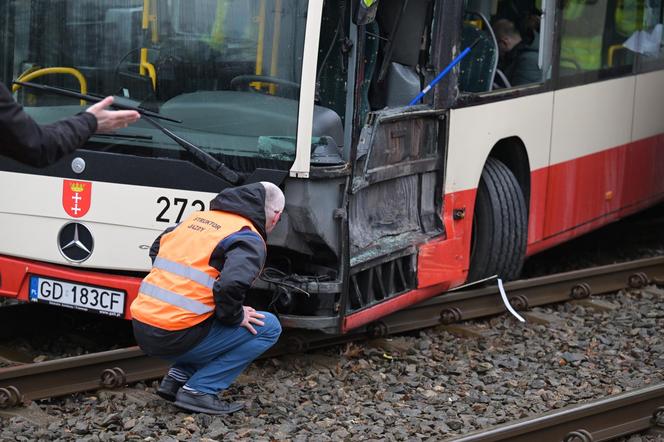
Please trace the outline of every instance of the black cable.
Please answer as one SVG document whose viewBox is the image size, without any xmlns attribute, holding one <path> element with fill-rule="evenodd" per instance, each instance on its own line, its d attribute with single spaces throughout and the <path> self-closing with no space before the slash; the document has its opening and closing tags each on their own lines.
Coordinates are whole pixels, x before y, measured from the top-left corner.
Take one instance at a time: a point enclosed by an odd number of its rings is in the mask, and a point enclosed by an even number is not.
<svg viewBox="0 0 664 442">
<path fill-rule="evenodd" d="M 294 280 L 293 275 L 289 275 L 278 269 L 271 267 L 266 267 L 263 272 L 259 275 L 259 279 L 267 283 L 276 285 L 278 288 L 282 289 L 287 288 L 305 294 L 308 298 L 312 297 L 310 293 L 294 284 L 297 283 L 320 282 L 328 276 L 304 276 L 296 275 L 300 281 Z"/>
</svg>

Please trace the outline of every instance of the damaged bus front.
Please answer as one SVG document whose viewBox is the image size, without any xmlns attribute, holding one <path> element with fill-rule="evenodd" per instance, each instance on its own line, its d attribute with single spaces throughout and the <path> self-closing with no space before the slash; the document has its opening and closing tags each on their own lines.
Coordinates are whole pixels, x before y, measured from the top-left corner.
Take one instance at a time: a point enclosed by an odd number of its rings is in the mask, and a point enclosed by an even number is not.
<svg viewBox="0 0 664 442">
<path fill-rule="evenodd" d="M 157 235 L 192 211 L 206 209 L 212 196 L 228 186 L 264 180 L 282 185 L 287 202 L 284 218 L 269 239 L 268 263 L 247 299 L 250 304 L 277 312 L 285 326 L 336 333 L 367 324 L 382 316 L 465 280 L 463 266 L 447 266 L 438 258 L 445 247 L 442 212 L 442 167 L 445 138 L 445 112 L 434 109 L 432 95 L 421 106 L 406 106 L 433 73 L 434 51 L 435 16 L 443 13 L 431 0 L 394 1 L 250 0 L 114 0 L 103 2 L 64 0 L 13 1 L 1 5 L 0 79 L 8 84 L 15 80 L 93 95 L 115 95 L 123 103 L 152 112 L 163 128 L 212 157 L 237 179 L 201 164 L 200 157 L 145 120 L 115 133 L 94 135 L 84 147 L 54 165 L 36 169 L 0 156 L 0 184 L 6 190 L 0 193 L 0 223 L 8 234 L 0 237 L 1 296 L 40 302 L 55 302 L 39 288 L 43 281 L 65 287 L 96 288 L 116 293 L 121 305 L 110 309 L 82 304 L 80 299 L 59 299 L 58 305 L 128 318 L 129 306 L 150 263 L 146 250 Z M 81 111 L 89 102 L 14 84 L 15 99 L 42 125 Z M 84 247 L 67 247 L 74 234 Z"/>
</svg>

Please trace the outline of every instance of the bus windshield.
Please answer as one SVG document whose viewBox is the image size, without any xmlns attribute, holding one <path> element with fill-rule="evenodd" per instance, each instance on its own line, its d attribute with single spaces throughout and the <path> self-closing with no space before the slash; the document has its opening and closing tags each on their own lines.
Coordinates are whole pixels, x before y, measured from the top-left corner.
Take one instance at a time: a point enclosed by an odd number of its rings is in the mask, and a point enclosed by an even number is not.
<svg viewBox="0 0 664 442">
<path fill-rule="evenodd" d="M 12 0 L 0 5 L 0 79 L 8 85 L 14 80 L 29 81 L 88 93 L 122 96 L 131 103 L 181 121 L 165 124 L 169 129 L 216 156 L 257 157 L 290 162 L 295 156 L 299 93 L 308 2 L 304 0 L 108 0 L 103 2 L 87 0 Z M 176 154 L 180 147 L 144 121 L 116 133 L 93 137 L 89 148 L 113 150 L 150 156 Z M 29 88 L 16 88 L 16 98 L 39 123 L 48 123 L 81 111 L 88 103 L 65 97 L 44 94 Z"/>
</svg>

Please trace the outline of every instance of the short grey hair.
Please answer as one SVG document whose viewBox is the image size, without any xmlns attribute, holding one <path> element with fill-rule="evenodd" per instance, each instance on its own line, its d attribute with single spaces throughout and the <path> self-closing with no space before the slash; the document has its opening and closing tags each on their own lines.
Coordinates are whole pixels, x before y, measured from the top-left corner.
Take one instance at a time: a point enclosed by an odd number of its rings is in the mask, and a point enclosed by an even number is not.
<svg viewBox="0 0 664 442">
<path fill-rule="evenodd" d="M 509 37 L 521 37 L 520 32 L 512 21 L 504 18 L 496 20 L 492 26 L 496 38 Z"/>
<path fill-rule="evenodd" d="M 265 188 L 265 208 L 266 224 L 270 223 L 277 213 L 282 213 L 285 206 L 285 196 L 279 187 L 272 183 L 263 181 L 259 183 Z"/>
</svg>

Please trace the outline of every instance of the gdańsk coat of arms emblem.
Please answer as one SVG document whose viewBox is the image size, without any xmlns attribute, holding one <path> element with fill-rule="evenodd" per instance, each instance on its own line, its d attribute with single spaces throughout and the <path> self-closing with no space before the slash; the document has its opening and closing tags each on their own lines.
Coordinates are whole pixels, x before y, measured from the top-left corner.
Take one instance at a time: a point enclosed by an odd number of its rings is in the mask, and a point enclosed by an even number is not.
<svg viewBox="0 0 664 442">
<path fill-rule="evenodd" d="M 64 210 L 70 217 L 77 218 L 83 217 L 89 210 L 91 202 L 91 195 L 92 183 L 90 182 L 68 180 L 64 180 L 63 185 L 62 202 Z"/>
</svg>

